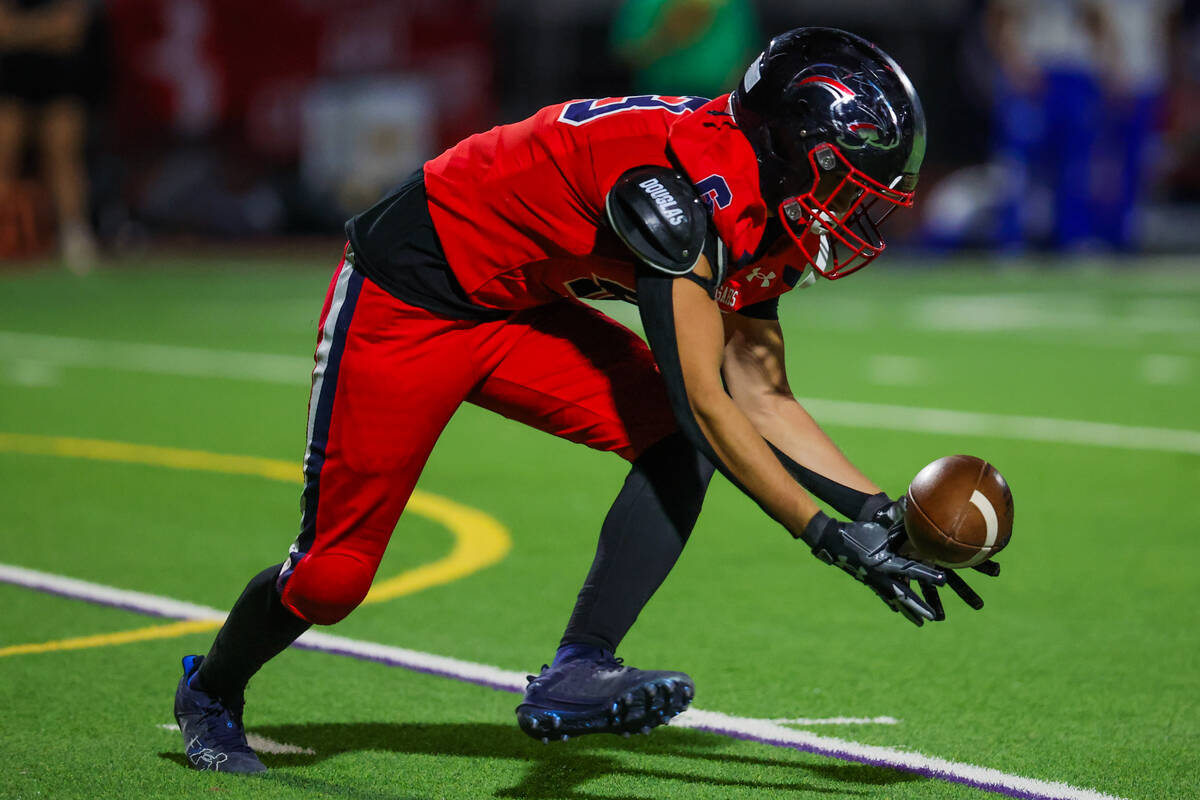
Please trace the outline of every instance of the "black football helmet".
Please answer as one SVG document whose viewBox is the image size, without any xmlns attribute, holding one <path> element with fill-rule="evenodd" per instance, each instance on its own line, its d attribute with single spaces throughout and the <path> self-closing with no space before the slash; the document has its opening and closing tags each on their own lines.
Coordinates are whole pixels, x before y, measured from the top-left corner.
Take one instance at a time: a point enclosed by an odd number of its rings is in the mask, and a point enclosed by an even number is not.
<svg viewBox="0 0 1200 800">
<path fill-rule="evenodd" d="M 730 99 L 733 118 L 756 152 L 760 173 L 760 189 L 768 207 L 776 210 L 784 228 L 816 271 L 831 281 L 864 267 L 886 248 L 877 227 L 897 206 L 910 207 L 926 145 L 926 125 L 921 103 L 909 79 L 895 61 L 875 45 L 851 33 L 831 28 L 799 28 L 775 37 L 751 65 Z"/>
</svg>

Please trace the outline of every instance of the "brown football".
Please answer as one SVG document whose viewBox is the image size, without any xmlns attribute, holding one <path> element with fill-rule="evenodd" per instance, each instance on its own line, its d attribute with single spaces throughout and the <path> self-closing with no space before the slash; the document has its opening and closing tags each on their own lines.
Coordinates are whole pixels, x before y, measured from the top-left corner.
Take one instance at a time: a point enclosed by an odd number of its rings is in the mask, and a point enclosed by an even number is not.
<svg viewBox="0 0 1200 800">
<path fill-rule="evenodd" d="M 916 475 L 908 489 L 905 527 L 910 540 L 920 555 L 942 566 L 958 568 L 973 566 L 988 559 L 1008 544 L 1013 524 L 1013 498 L 1007 482 L 995 468 L 984 460 L 969 455 L 955 455 L 938 459 L 925 467 Z"/>
</svg>

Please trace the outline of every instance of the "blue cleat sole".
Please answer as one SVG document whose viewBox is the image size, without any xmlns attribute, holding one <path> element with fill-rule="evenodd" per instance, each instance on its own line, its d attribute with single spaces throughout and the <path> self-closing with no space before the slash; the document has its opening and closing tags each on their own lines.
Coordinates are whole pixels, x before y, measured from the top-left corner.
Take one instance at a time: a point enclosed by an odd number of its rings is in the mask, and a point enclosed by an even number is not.
<svg viewBox="0 0 1200 800">
<path fill-rule="evenodd" d="M 634 733 L 648 734 L 654 728 L 667 723 L 689 706 L 695 694 L 694 685 L 688 680 L 680 678 L 658 678 L 630 688 L 606 708 L 578 711 L 550 708 L 524 703 L 517 707 L 516 713 L 519 727 L 528 735 L 545 743 L 552 741 L 565 741 L 574 736 L 598 733 L 610 733 L 628 736 Z"/>
</svg>

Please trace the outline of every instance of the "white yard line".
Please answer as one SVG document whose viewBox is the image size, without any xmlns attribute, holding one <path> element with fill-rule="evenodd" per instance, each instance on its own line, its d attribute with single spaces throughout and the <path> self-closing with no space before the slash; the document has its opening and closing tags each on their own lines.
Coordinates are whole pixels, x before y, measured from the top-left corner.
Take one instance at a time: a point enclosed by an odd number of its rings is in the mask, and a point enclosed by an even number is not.
<svg viewBox="0 0 1200 800">
<path fill-rule="evenodd" d="M 671 724 L 749 741 L 788 748 L 842 760 L 894 769 L 967 785 L 1005 795 L 1040 800 L 1121 800 L 1111 795 L 1058 782 L 1038 780 L 972 764 L 950 761 L 896 748 L 868 745 L 788 728 L 773 720 L 741 717 L 693 708 L 676 718 Z M 301 648 L 353 657 L 511 692 L 523 691 L 526 673 L 427 653 L 309 631 L 295 643 Z M 0 581 L 89 602 L 160 617 L 183 619 L 221 619 L 224 615 L 215 609 L 158 596 L 125 590 L 0 563 Z"/>
<path fill-rule="evenodd" d="M 274 754 L 298 754 L 315 755 L 316 751 L 308 748 L 281 742 L 248 731 L 246 737 L 248 743 L 256 752 Z M 156 725 L 157 728 L 178 733 L 180 729 L 177 724 L 170 723 Z"/>
<path fill-rule="evenodd" d="M 768 721 L 778 724 L 783 724 L 805 726 L 842 725 L 898 725 L 901 721 L 891 716 L 863 717 L 849 717 L 839 716 L 824 718 L 777 718 Z"/>
<path fill-rule="evenodd" d="M 985 437 L 1062 444 L 1111 447 L 1134 450 L 1200 454 L 1200 431 L 1136 426 L 1087 421 L 900 406 L 803 397 L 801 401 L 821 423 L 864 428 Z M 116 342 L 0 331 L 0 361 L 44 362 L 51 365 L 126 370 L 171 375 L 248 380 L 288 384 L 308 384 L 314 363 L 311 358 L 187 347 Z"/>
<path fill-rule="evenodd" d="M 928 381 L 933 371 L 928 359 L 906 355 L 877 354 L 867 357 L 864 371 L 869 382 L 885 386 L 916 386 Z"/>
<path fill-rule="evenodd" d="M 1057 782 L 1049 782 L 1020 776 L 985 767 L 928 756 L 915 752 L 896 748 L 868 745 L 783 727 L 768 720 L 729 716 L 721 713 L 693 709 L 681 715 L 671 724 L 699 729 L 740 739 L 783 747 L 789 747 L 848 761 L 894 769 L 964 784 L 1014 797 L 1062 800 L 1115 800 L 1114 796 Z"/>
<path fill-rule="evenodd" d="M 297 754 L 314 755 L 317 753 L 313 749 L 276 741 L 264 736 L 259 735 L 248 731 L 246 735 L 248 745 L 257 752 L 273 754 Z"/>
<path fill-rule="evenodd" d="M 1192 370 L 1192 359 L 1183 356 L 1160 354 L 1148 354 L 1142 357 L 1139 367 L 1140 378 L 1145 384 L 1170 386 L 1184 383 L 1190 379 Z"/>
<path fill-rule="evenodd" d="M 1113 447 L 1133 450 L 1200 454 L 1200 431 L 1128 425 L 1044 417 L 1009 415 L 855 402 L 814 398 L 797 398 L 821 424 L 941 434 L 962 435 L 1063 444 Z"/>
<path fill-rule="evenodd" d="M 314 365 L 313 358 L 182 346 L 125 342 L 0 331 L 0 360 L 18 360 L 24 362 L 41 362 L 57 366 L 102 369 L 119 369 L 137 372 L 196 377 L 238 379 L 273 383 L 294 384 L 308 383 Z"/>
<path fill-rule="evenodd" d="M 902 307 L 909 327 L 928 330 L 973 333 L 1016 331 L 1094 332 L 1110 337 L 1143 334 L 1193 335 L 1200 332 L 1196 300 L 1185 296 L 1128 298 L 1115 307 L 1112 301 L 1102 297 L 1061 292 L 1036 293 L 1015 292 L 988 294 L 935 294 L 912 300 Z"/>
</svg>

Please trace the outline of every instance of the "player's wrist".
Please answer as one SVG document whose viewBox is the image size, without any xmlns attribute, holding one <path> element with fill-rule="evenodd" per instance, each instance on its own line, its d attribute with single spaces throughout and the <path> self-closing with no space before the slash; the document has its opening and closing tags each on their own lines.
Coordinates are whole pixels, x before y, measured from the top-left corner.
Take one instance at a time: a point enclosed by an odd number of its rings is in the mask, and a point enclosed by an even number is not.
<svg viewBox="0 0 1200 800">
<path fill-rule="evenodd" d="M 798 533 L 793 532 L 794 537 L 800 539 L 813 548 L 817 547 L 824 538 L 827 530 L 832 526 L 836 525 L 836 521 L 818 509 Z"/>
<path fill-rule="evenodd" d="M 817 516 L 825 516 L 816 502 L 806 493 L 801 492 L 790 520 L 785 522 L 785 526 L 794 538 L 803 538 L 805 532 Z"/>
<path fill-rule="evenodd" d="M 874 519 L 876 514 L 894 502 L 886 492 L 881 492 L 869 496 L 864 502 L 856 518 L 856 521 L 879 521 Z"/>
</svg>

